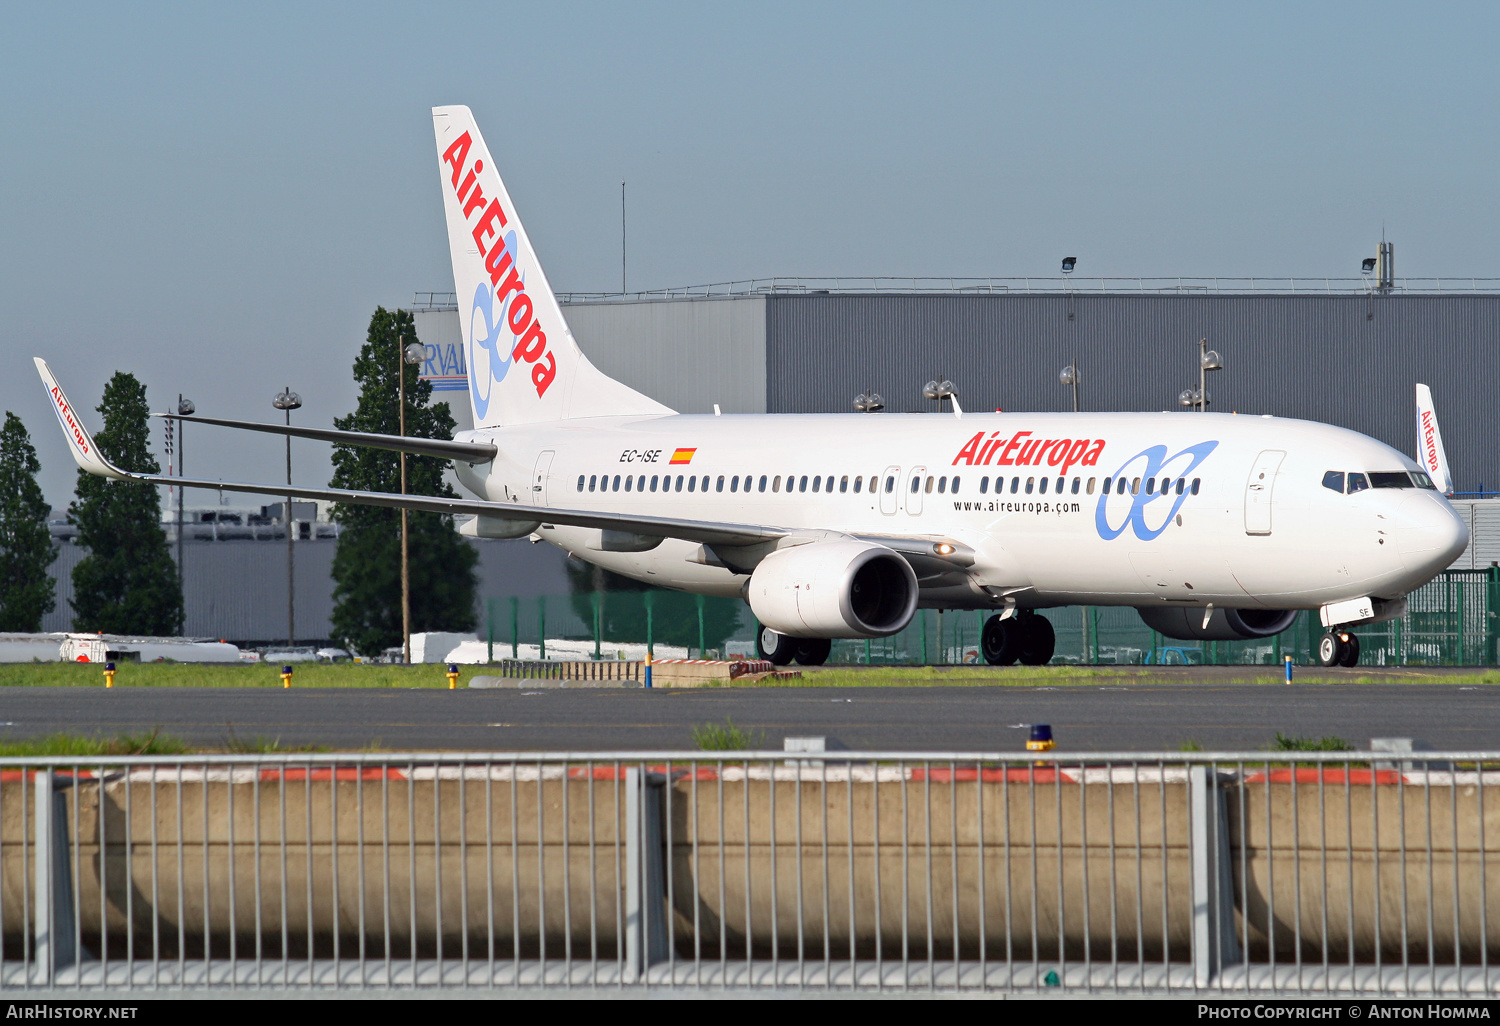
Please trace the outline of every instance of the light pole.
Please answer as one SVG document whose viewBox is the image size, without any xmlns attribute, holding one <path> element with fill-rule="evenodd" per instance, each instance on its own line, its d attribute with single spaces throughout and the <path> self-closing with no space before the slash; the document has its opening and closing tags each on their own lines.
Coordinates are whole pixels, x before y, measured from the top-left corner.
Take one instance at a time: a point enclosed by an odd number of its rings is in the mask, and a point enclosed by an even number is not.
<svg viewBox="0 0 1500 1026">
<path fill-rule="evenodd" d="M 177 561 L 179 593 L 182 592 L 184 579 L 183 566 L 184 553 L 183 542 L 184 518 L 184 489 L 179 486 L 177 490 Z M 185 476 L 184 462 L 185 444 L 185 420 L 177 423 L 176 444 L 177 468 L 179 477 Z M 195 413 L 195 404 L 179 394 L 177 412 L 180 417 L 188 417 Z"/>
<path fill-rule="evenodd" d="M 287 642 L 289 650 L 294 644 L 295 629 L 294 610 L 294 566 L 292 497 L 287 495 L 283 518 L 286 535 L 287 551 Z M 287 427 L 290 423 L 290 412 L 302 405 L 299 395 L 287 387 L 273 399 L 273 406 L 277 409 L 284 411 Z M 286 465 L 288 486 L 292 485 L 292 475 L 290 451 L 290 433 L 286 437 Z"/>
<path fill-rule="evenodd" d="M 408 528 L 408 510 L 403 506 L 400 511 L 401 535 L 401 595 L 403 638 L 403 663 L 410 663 L 410 616 Z M 405 389 L 404 384 L 406 366 L 420 364 L 425 356 L 425 347 L 419 342 L 404 344 L 404 333 L 398 336 L 398 383 L 399 435 L 404 438 L 406 423 Z M 400 473 L 400 488 L 403 495 L 407 493 L 406 466 L 406 453 L 401 450 L 398 454 Z"/>
<path fill-rule="evenodd" d="M 1179 396 L 1179 404 L 1185 407 L 1197 407 L 1200 412 L 1206 412 L 1209 401 L 1206 390 L 1206 376 L 1208 372 L 1223 369 L 1223 361 L 1219 352 L 1207 348 L 1207 339 L 1203 338 L 1198 344 L 1200 348 L 1199 369 L 1199 384 L 1196 390 L 1190 388 L 1182 391 Z"/>
<path fill-rule="evenodd" d="M 1059 374 L 1060 383 L 1065 386 L 1071 386 L 1074 413 L 1079 411 L 1079 394 L 1078 390 L 1080 378 L 1075 357 L 1070 364 L 1062 368 Z"/>
</svg>

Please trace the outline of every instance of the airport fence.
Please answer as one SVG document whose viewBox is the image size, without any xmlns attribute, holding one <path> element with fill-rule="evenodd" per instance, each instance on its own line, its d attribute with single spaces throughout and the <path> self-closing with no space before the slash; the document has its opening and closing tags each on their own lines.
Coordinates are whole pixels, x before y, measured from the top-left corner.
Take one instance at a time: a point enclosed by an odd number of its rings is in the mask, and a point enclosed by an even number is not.
<svg viewBox="0 0 1500 1026">
<path fill-rule="evenodd" d="M 0 990 L 11 992 L 422 990 L 437 992 L 604 990 L 1175 993 L 1209 995 L 1500 995 L 1500 771 L 1500 752 L 1423 753 L 1421 762 L 1361 753 L 1063 755 L 1059 753 L 665 753 L 222 756 L 7 759 L 0 781 Z"/>
<path fill-rule="evenodd" d="M 648 591 L 589 593 L 489 600 L 484 631 L 490 661 L 511 658 L 561 658 L 642 659 L 646 650 L 669 649 L 671 657 L 722 658 L 755 654 L 755 624 L 746 606 L 736 600 Z M 1363 665 L 1497 665 L 1500 653 L 1500 566 L 1483 570 L 1448 570 L 1409 596 L 1407 612 L 1398 619 L 1357 629 Z M 1318 640 L 1325 631 L 1315 612 L 1300 612 L 1290 629 L 1273 638 L 1241 642 L 1185 642 L 1166 638 L 1148 628 L 1130 607 L 1070 607 L 1044 610 L 1058 638 L 1053 664 L 1280 665 L 1287 655 L 1300 665 L 1315 664 Z M 983 664 L 979 636 L 991 612 L 920 610 L 906 629 L 892 637 L 867 641 L 835 640 L 830 663 L 873 665 Z"/>
</svg>

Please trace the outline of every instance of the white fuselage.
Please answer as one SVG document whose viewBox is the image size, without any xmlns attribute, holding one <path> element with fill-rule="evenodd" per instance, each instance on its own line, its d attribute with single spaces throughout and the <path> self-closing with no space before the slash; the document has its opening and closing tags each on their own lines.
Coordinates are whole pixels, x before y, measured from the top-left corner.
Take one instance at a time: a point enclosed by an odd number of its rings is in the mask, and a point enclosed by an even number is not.
<svg viewBox="0 0 1500 1026">
<path fill-rule="evenodd" d="M 460 480 L 481 498 L 523 504 L 872 536 L 899 535 L 951 539 L 973 549 L 976 559 L 966 570 L 922 581 L 921 606 L 990 609 L 1008 598 L 1024 608 L 1067 604 L 1309 608 L 1354 597 L 1397 598 L 1430 579 L 1464 550 L 1468 529 L 1443 496 L 1432 489 L 1373 487 L 1346 495 L 1323 484 L 1328 471 L 1362 474 L 1417 471 L 1414 461 L 1364 434 L 1311 422 L 1245 414 L 1006 414 L 693 415 L 585 419 L 467 432 L 460 439 L 493 441 L 501 453 L 492 464 L 458 466 Z M 647 552 L 598 552 L 598 531 L 543 524 L 540 537 L 583 559 L 652 585 L 738 597 L 747 578 L 722 567 L 699 544 L 669 539 Z M 693 449 L 689 462 L 671 463 L 678 449 Z"/>
</svg>

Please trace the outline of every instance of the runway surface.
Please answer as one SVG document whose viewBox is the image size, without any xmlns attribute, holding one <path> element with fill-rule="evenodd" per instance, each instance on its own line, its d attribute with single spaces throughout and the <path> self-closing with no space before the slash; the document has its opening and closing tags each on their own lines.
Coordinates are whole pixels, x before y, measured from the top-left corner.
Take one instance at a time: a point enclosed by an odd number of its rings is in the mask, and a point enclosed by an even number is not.
<svg viewBox="0 0 1500 1026">
<path fill-rule="evenodd" d="M 0 688 L 0 739 L 15 739 L 61 732 L 106 736 L 155 730 L 213 747 L 232 737 L 278 739 L 282 745 L 321 744 L 338 749 L 552 751 L 689 749 L 693 726 L 732 719 L 736 726 L 764 734 L 766 747 L 779 748 L 787 735 L 825 735 L 852 749 L 1021 751 L 1029 723 L 1051 723 L 1061 750 L 1078 752 L 1175 750 L 1190 740 L 1212 750 L 1265 748 L 1277 731 L 1305 736 L 1336 735 L 1364 748 L 1371 737 L 1413 737 L 1446 749 L 1500 748 L 1500 685 L 1449 683 L 1248 684 L 1159 682 L 1132 676 L 1125 684 L 991 687 L 899 687 L 667 690 L 417 690 L 197 688 Z"/>
</svg>

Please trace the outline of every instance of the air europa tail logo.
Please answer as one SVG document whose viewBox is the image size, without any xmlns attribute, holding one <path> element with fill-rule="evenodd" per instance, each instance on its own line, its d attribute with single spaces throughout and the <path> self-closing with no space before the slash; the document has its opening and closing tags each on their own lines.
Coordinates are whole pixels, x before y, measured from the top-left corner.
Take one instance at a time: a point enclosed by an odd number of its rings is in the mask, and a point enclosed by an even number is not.
<svg viewBox="0 0 1500 1026">
<path fill-rule="evenodd" d="M 952 466 L 964 462 L 969 466 L 1037 466 L 1046 465 L 1059 468 L 1059 474 L 1065 474 L 1074 465 L 1093 467 L 1105 449 L 1105 441 L 1093 439 L 1057 439 L 1035 438 L 1031 431 L 1019 431 L 1007 438 L 1001 438 L 1002 432 L 995 431 L 986 439 L 984 432 L 977 433 L 966 443 L 953 460 Z"/>
<path fill-rule="evenodd" d="M 1439 467 L 1437 448 L 1435 420 L 1432 411 L 1424 409 L 1421 413 L 1422 445 L 1422 452 L 1426 466 L 1435 476 Z"/>
<path fill-rule="evenodd" d="M 556 361 L 534 311 L 533 301 L 526 291 L 523 274 L 517 265 L 517 238 L 515 230 L 502 233 L 509 221 L 497 198 L 486 197 L 477 177 L 485 170 L 482 158 L 467 162 L 473 139 L 466 131 L 443 153 L 443 162 L 451 168 L 450 180 L 466 221 L 472 222 L 472 236 L 490 277 L 489 285 L 481 284 L 476 292 L 470 314 L 474 346 L 489 351 L 489 376 L 495 384 L 505 379 L 513 362 L 523 361 L 531 365 L 531 378 L 539 399 L 544 395 L 556 376 Z M 490 387 L 481 394 L 476 386 L 472 391 L 477 412 L 483 417 L 489 403 Z M 502 346 L 502 327 L 509 334 Z M 471 386 L 475 371 L 471 360 Z"/>
</svg>

